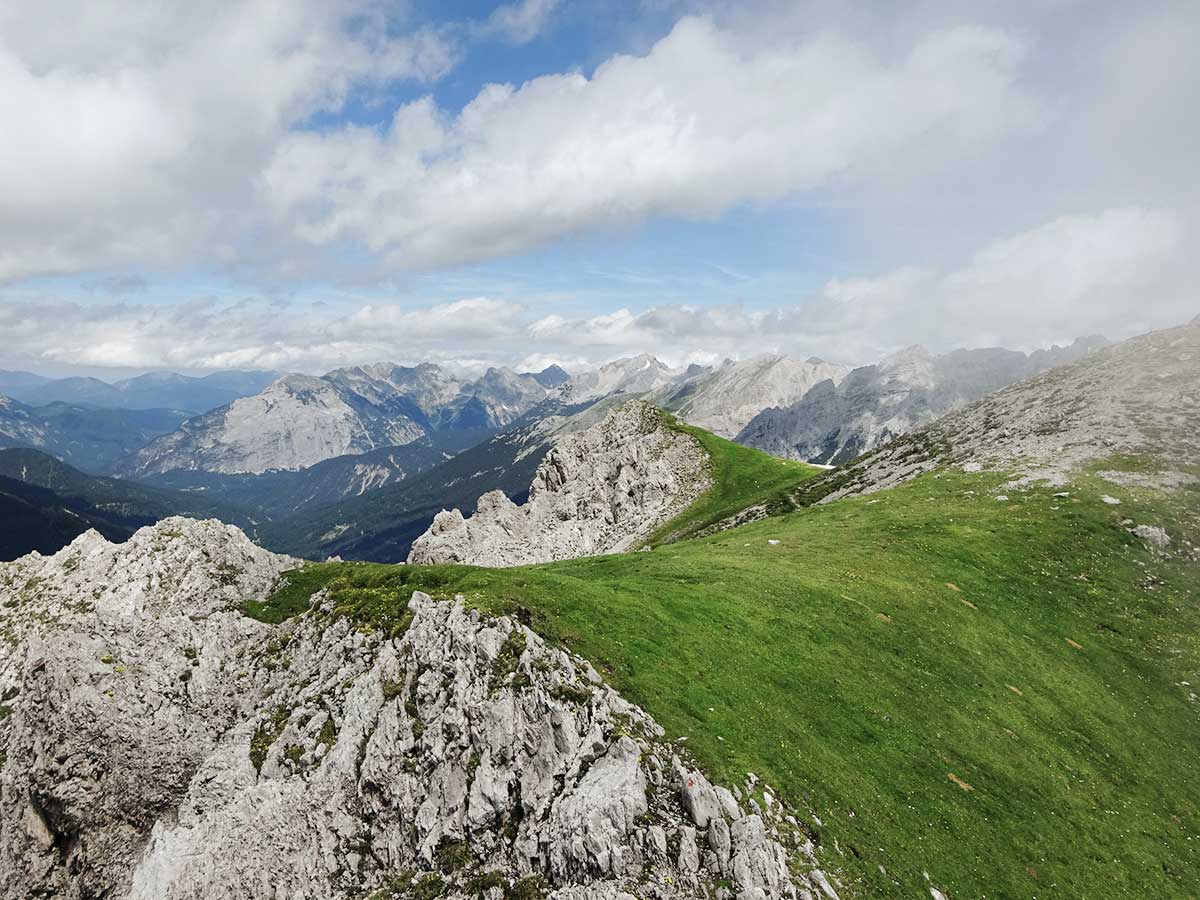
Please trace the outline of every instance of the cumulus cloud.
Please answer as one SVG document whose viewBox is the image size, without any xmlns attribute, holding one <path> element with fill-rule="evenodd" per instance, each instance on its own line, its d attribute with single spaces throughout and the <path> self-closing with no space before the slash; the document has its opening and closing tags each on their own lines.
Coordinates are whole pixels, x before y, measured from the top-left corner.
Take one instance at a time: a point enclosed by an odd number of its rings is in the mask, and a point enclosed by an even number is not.
<svg viewBox="0 0 1200 900">
<path fill-rule="evenodd" d="M 354 86 L 436 77 L 452 63 L 453 47 L 431 30 L 392 34 L 377 5 L 369 0 L 222 0 L 201 4 L 178 0 L 113 4 L 62 0 L 6 5 L 0 11 L 0 120 L 5 130 L 0 156 L 0 279 L 123 263 L 174 263 L 230 254 L 257 217 L 246 205 L 257 176 L 284 133 L 318 111 L 337 109 Z"/>
<path fill-rule="evenodd" d="M 94 2 L 0 3 L 0 282 L 10 282 L 0 303 L 0 350 L 36 361 L 122 366 L 254 365 L 310 370 L 375 358 L 594 361 L 645 349 L 684 362 L 772 349 L 862 362 L 907 343 L 1034 346 L 1096 330 L 1115 336 L 1190 318 L 1196 313 L 1199 117 L 1188 116 L 1200 71 L 1200 6 L 1184 3 L 1113 4 L 1103 15 L 1063 15 L 1063 5 L 896 3 L 883 12 L 838 4 L 747 3 L 717 18 L 687 16 L 641 55 L 615 55 L 591 72 L 558 72 L 518 85 L 488 84 L 460 111 L 429 97 L 394 105 L 447 73 L 475 39 L 529 42 L 554 23 L 558 0 L 510 0 L 481 22 L 415 26 L 405 4 L 373 0 L 251 0 Z M 456 276 L 442 271 L 437 296 L 488 296 L 420 308 L 383 302 L 352 308 L 211 301 L 165 306 L 144 286 L 168 283 L 174 272 L 233 267 L 240 293 L 259 294 L 257 276 L 270 272 L 270 288 L 317 271 L 340 283 L 379 285 L 382 276 L 521 254 L 573 235 L 602 233 L 661 218 L 708 220 L 750 207 L 792 203 L 818 208 L 795 233 L 796 263 L 781 263 L 768 301 L 755 294 L 769 274 L 742 258 L 695 260 L 727 276 L 719 294 L 697 279 L 696 303 L 670 306 L 655 296 L 688 296 L 652 265 L 620 282 L 632 298 L 571 293 L 590 265 L 534 259 L 546 279 L 526 296 L 493 267 Z M 82 272 L 78 281 L 95 302 L 73 304 L 42 295 L 27 275 Z M 383 125 L 344 124 L 348 99 L 354 110 L 386 111 Z M 889 257 L 877 270 L 842 265 L 838 241 L 848 255 Z M 826 227 L 839 238 L 818 251 L 804 244 L 808 227 Z M 780 284 L 827 282 L 792 303 Z M 676 12 L 717 4 L 646 2 Z M 747 305 L 704 305 L 712 297 L 744 296 Z M 554 307 L 547 283 L 572 306 Z"/>
<path fill-rule="evenodd" d="M 541 315 L 512 299 L 479 297 L 422 307 L 380 302 L 352 307 L 202 300 L 187 304 L 115 303 L 98 306 L 56 302 L 0 303 L 0 332 L 10 338 L 0 350 L 0 365 L 22 364 L 195 369 L 256 367 L 314 372 L 375 360 L 448 362 L 470 367 L 496 363 L 537 370 L 554 361 L 573 371 L 623 355 L 650 351 L 671 364 L 719 362 L 723 358 L 778 352 L 856 363 L 870 363 L 907 344 L 922 343 L 937 351 L 986 345 L 1031 349 L 1098 331 L 1113 339 L 1190 320 L 1200 309 L 1192 286 L 1200 279 L 1200 261 L 1185 250 L 1195 223 L 1175 210 L 1123 208 L 1058 219 L 985 245 L 958 266 L 910 265 L 878 276 L 837 278 L 791 304 L 762 309 L 735 305 L 663 305 L 640 311 L 623 309 L 592 316 Z"/>
<path fill-rule="evenodd" d="M 0 331 L 11 338 L 0 351 L 0 361 L 44 367 L 61 364 L 85 367 L 203 369 L 256 368 L 322 372 L 334 367 L 383 360 L 411 363 L 427 359 L 470 363 L 472 347 L 485 351 L 481 359 L 496 358 L 509 339 L 524 339 L 521 304 L 486 298 L 473 298 L 420 308 L 375 304 L 347 310 L 323 305 L 286 305 L 257 300 L 228 303 L 207 299 L 172 305 L 120 303 L 95 306 L 46 300 L 0 304 Z"/>
<path fill-rule="evenodd" d="M 1024 45 L 1012 35 L 990 28 L 960 27 L 928 34 L 893 57 L 832 34 L 767 43 L 745 42 L 706 18 L 685 18 L 644 57 L 616 56 L 600 66 L 590 78 L 578 73 L 541 77 L 521 86 L 489 85 L 457 115 L 450 115 L 427 98 L 400 108 L 386 131 L 354 127 L 323 133 L 292 133 L 281 145 L 263 179 L 277 227 L 316 247 L 344 240 L 360 242 L 397 266 L 434 266 L 476 261 L 528 250 L 566 235 L 627 224 L 654 215 L 711 218 L 739 203 L 777 201 L 797 192 L 855 180 L 891 165 L 898 153 L 930 163 L 1039 122 L 1040 106 L 1019 84 Z"/>
</svg>

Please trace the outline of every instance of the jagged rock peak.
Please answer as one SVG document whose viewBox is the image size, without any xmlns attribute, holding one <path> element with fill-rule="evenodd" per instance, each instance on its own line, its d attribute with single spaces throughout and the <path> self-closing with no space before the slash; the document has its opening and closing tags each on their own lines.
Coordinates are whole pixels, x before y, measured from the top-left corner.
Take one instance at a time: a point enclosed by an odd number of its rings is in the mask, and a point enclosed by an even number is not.
<svg viewBox="0 0 1200 900">
<path fill-rule="evenodd" d="M 409 563 L 463 563 L 491 566 L 511 566 L 630 550 L 683 510 L 711 485 L 708 456 L 694 438 L 670 426 L 660 411 L 645 401 L 633 401 L 614 408 L 598 425 L 562 438 L 539 465 L 531 484 L 528 502 L 518 507 L 499 490 L 481 496 L 474 516 L 465 519 L 459 509 L 440 512 L 429 529 L 413 543 Z"/>
<path fill-rule="evenodd" d="M 571 377 L 567 371 L 557 364 L 551 364 L 539 372 L 533 373 L 522 373 L 534 379 L 545 388 L 549 389 L 558 388 L 570 381 Z"/>
<path fill-rule="evenodd" d="M 649 716 L 610 689 L 586 661 L 554 647 L 510 617 L 485 618 L 459 599 L 443 603 L 414 592 L 403 632 L 359 629 L 319 593 L 308 613 L 274 627 L 241 615 L 238 598 L 262 596 L 292 560 L 258 550 L 233 528 L 171 519 L 116 547 L 88 534 L 53 557 L 32 556 L 0 567 L 0 611 L 7 640 L 0 644 L 0 690 L 9 713 L 0 720 L 0 871 L 7 896 L 106 897 L 148 900 L 404 897 L 414 884 L 456 900 L 503 893 L 594 900 L 652 896 L 667 900 L 716 895 L 722 883 L 744 898 L 809 898 L 828 884 L 791 808 L 776 801 L 761 809 L 703 778 Z"/>
</svg>

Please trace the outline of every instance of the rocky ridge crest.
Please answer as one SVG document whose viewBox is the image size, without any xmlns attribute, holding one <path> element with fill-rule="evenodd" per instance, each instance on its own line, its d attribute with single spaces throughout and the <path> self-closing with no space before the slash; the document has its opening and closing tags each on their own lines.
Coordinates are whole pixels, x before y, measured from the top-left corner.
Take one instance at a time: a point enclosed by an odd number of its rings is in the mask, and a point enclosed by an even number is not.
<svg viewBox="0 0 1200 900">
<path fill-rule="evenodd" d="M 461 601 L 439 602 L 417 592 L 408 604 L 408 621 L 393 633 L 358 627 L 318 593 L 309 612 L 275 627 L 247 617 L 237 609 L 241 598 L 264 595 L 294 560 L 259 550 L 236 527 L 171 518 L 116 546 L 88 533 L 51 558 L 33 555 L 0 567 L 0 696 L 0 877 L 4 896 L 175 898 L 394 898 L 443 895 L 452 898 L 546 897 L 579 900 L 638 897 L 795 898 L 835 895 L 794 812 L 749 780 L 748 794 L 711 785 L 650 717 L 609 689 L 588 662 L 549 645 L 510 617 L 485 618 Z"/>
<path fill-rule="evenodd" d="M 1091 353 L 1073 364 L 1062 366 L 1000 390 L 913 433 L 901 437 L 838 470 L 805 485 L 801 491 L 826 502 L 846 496 L 881 490 L 942 466 L 956 466 L 969 472 L 998 471 L 1012 474 L 1009 488 L 1036 481 L 1064 486 L 1085 464 L 1122 455 L 1152 459 L 1163 465 L 1156 474 L 1100 473 L 1114 481 L 1136 479 L 1147 485 L 1173 489 L 1195 481 L 1200 472 L 1175 470 L 1194 468 L 1200 456 L 1200 438 L 1194 425 L 1200 420 L 1200 324 L 1194 323 L 1135 337 Z"/>
<path fill-rule="evenodd" d="M 1101 337 L 1081 338 L 1068 347 L 1058 347 L 1029 354 L 995 348 L 954 351 L 937 357 L 918 345 L 901 351 L 873 365 L 856 368 L 838 382 L 831 380 L 820 382 L 792 405 L 765 408 L 751 419 L 735 438 L 738 442 L 778 456 L 817 463 L 842 464 L 992 392 L 1050 368 L 1077 360 L 1107 343 Z"/>
<path fill-rule="evenodd" d="M 480 496 L 475 514 L 466 519 L 458 509 L 440 512 L 426 533 L 413 542 L 409 563 L 462 563 L 489 566 L 511 566 L 624 551 L 636 546 L 664 523 L 684 510 L 711 485 L 708 455 L 692 437 L 670 427 L 656 408 L 643 401 L 632 401 L 609 411 L 603 420 L 588 429 L 561 437 L 539 466 L 531 483 L 528 502 L 519 506 L 498 490 Z"/>
</svg>

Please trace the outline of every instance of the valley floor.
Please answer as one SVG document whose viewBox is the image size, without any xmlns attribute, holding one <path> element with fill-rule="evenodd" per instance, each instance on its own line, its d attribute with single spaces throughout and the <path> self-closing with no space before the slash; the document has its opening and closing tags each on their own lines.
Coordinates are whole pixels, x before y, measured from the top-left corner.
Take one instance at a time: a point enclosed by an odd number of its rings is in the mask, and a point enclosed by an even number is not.
<svg viewBox="0 0 1200 900">
<path fill-rule="evenodd" d="M 752 771 L 813 812 L 810 822 L 825 865 L 838 871 L 847 896 L 921 897 L 934 887 L 950 898 L 1195 898 L 1200 893 L 1200 771 L 1193 763 L 1200 732 L 1200 567 L 1179 553 L 1161 558 L 1129 530 L 1133 524 L 1162 525 L 1178 551 L 1184 539 L 1200 542 L 1200 499 L 1193 483 L 1169 497 L 1083 475 L 1069 488 L 1004 489 L 1001 476 L 942 471 L 879 494 L 803 509 L 707 537 L 656 546 L 654 551 L 513 569 L 327 563 L 299 569 L 272 598 L 244 607 L 254 617 L 275 622 L 304 611 L 314 591 L 328 587 L 341 613 L 375 629 L 402 630 L 407 624 L 406 602 L 415 588 L 441 598 L 459 593 L 484 611 L 515 612 L 539 631 L 592 660 L 614 687 L 655 716 L 673 738 L 682 736 L 713 777 L 738 784 Z M 1095 470 L 1137 465 L 1109 459 Z"/>
</svg>

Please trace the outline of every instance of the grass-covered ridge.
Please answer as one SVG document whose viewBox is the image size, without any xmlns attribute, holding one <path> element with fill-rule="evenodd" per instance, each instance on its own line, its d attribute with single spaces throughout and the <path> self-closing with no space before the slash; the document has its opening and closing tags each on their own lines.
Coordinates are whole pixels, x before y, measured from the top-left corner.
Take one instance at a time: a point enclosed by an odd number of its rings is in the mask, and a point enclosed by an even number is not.
<svg viewBox="0 0 1200 900">
<path fill-rule="evenodd" d="M 644 544 L 651 547 L 695 536 L 752 506 L 762 506 L 765 514 L 776 515 L 794 509 L 796 505 L 790 498 L 793 488 L 823 472 L 821 468 L 800 462 L 782 459 L 722 438 L 703 429 L 683 423 L 670 414 L 660 411 L 666 426 L 694 438 L 708 455 L 713 485 L 685 511 L 659 528 Z"/>
<path fill-rule="evenodd" d="M 327 586 L 337 610 L 371 628 L 402 629 L 412 589 L 447 598 L 459 592 L 487 612 L 519 611 L 539 632 L 591 658 L 615 686 L 654 715 L 671 736 L 686 735 L 697 757 L 717 779 L 738 783 L 752 770 L 818 813 L 825 856 L 850 885 L 850 896 L 928 897 L 924 873 L 951 898 L 1195 898 L 1200 891 L 1200 769 L 1192 763 L 1200 740 L 1200 579 L 1195 562 L 1157 560 L 1122 522 L 1162 524 L 1176 538 L 1200 539 L 1195 492 L 1181 491 L 1168 503 L 1147 489 L 1121 488 L 1085 475 L 1066 498 L 1047 488 L 1001 494 L 995 476 L 942 473 L 882 493 L 808 509 L 649 552 L 514 569 L 324 564 L 308 568 L 253 613 L 273 621 L 307 607 L 307 593 Z"/>
</svg>

